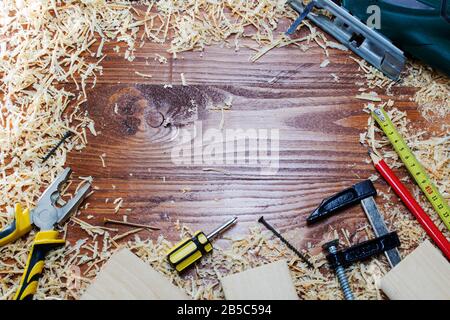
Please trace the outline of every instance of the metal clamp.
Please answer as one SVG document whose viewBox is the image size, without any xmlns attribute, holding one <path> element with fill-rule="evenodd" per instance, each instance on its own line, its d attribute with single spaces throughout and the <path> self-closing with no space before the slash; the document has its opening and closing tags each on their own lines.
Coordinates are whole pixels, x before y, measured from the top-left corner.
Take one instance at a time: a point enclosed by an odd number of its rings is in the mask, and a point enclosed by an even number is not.
<svg viewBox="0 0 450 320">
<path fill-rule="evenodd" d="M 363 261 L 371 257 L 382 253 L 400 246 L 400 241 L 397 232 L 392 232 L 390 233 L 361 243 L 343 250 L 340 250 L 334 253 L 329 253 L 326 257 L 331 267 L 336 268 L 337 266 L 341 266 L 346 267 L 356 262 Z"/>
<path fill-rule="evenodd" d="M 322 201 L 318 208 L 307 218 L 307 223 L 310 224 L 315 223 L 330 216 L 347 207 L 354 204 L 361 202 L 363 199 L 371 197 L 376 196 L 377 192 L 371 180 L 366 180 L 356 184 L 351 187 L 340 192 Z"/>
</svg>

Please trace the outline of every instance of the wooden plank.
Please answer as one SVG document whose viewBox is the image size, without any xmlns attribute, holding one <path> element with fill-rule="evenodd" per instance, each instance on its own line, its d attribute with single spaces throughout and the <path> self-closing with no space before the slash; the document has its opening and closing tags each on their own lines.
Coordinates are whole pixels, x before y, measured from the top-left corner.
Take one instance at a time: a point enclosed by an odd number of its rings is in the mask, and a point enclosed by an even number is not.
<svg viewBox="0 0 450 320">
<path fill-rule="evenodd" d="M 227 300 L 298 300 L 298 296 L 294 287 L 288 266 L 286 260 L 282 260 L 265 265 L 225 277 L 220 280 L 223 287 L 224 293 Z"/>
<path fill-rule="evenodd" d="M 81 300 L 175 300 L 190 299 L 187 294 L 175 286 L 164 276 L 149 266 L 127 249 L 123 249 L 113 255 L 103 267 L 93 282 L 82 295 Z"/>
<path fill-rule="evenodd" d="M 380 283 L 380 287 L 391 300 L 450 300 L 450 264 L 440 252 L 427 240 L 381 279 Z"/>
</svg>

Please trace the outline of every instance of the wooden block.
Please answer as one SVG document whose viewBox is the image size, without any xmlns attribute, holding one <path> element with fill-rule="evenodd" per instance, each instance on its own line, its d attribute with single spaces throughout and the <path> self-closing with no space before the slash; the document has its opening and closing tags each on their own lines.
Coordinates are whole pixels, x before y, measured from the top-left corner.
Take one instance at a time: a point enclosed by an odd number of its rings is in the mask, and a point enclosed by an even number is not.
<svg viewBox="0 0 450 320">
<path fill-rule="evenodd" d="M 380 287 L 390 299 L 395 300 L 450 300 L 450 264 L 439 251 L 427 240 L 415 250 L 383 277 L 380 282 Z"/>
<path fill-rule="evenodd" d="M 265 265 L 239 273 L 224 277 L 221 281 L 227 301 L 228 300 L 298 300 L 298 296 L 294 287 L 288 266 L 284 259 L 279 261 Z"/>
<path fill-rule="evenodd" d="M 160 300 L 164 299 L 169 300 L 175 300 L 190 299 L 187 294 L 172 284 L 168 279 L 148 265 L 127 249 L 122 249 L 111 257 L 105 264 L 96 278 L 83 294 L 80 300 Z"/>
</svg>

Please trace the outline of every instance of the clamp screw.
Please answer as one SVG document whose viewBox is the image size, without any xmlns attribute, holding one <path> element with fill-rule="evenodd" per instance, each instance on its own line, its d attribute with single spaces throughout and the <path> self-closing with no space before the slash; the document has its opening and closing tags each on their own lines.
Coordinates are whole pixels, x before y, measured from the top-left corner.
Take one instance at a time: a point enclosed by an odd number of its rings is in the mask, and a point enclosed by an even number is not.
<svg viewBox="0 0 450 320">
<path fill-rule="evenodd" d="M 347 276 L 346 276 L 344 267 L 340 265 L 334 267 L 334 269 L 346 300 L 354 300 L 354 297 L 349 284 Z M 337 253 L 337 248 L 339 244 L 339 240 L 337 239 L 332 241 L 331 241 L 323 245 L 323 248 L 328 251 L 331 255 L 333 255 Z"/>
</svg>

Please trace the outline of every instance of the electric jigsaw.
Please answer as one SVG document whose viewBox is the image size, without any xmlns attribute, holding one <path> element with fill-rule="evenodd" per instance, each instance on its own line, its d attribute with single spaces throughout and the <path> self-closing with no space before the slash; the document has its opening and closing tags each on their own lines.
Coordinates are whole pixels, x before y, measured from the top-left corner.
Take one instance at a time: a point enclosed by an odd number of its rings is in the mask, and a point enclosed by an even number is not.
<svg viewBox="0 0 450 320">
<path fill-rule="evenodd" d="M 391 40 L 404 51 L 432 66 L 450 75 L 450 0 L 343 0 L 342 5 L 353 15 L 366 22 L 370 15 L 366 12 L 368 7 L 375 5 L 380 8 L 380 27 L 379 31 Z"/>
<path fill-rule="evenodd" d="M 406 60 L 403 51 L 450 75 L 450 0 L 314 0 L 305 6 L 301 0 L 288 0 L 288 4 L 300 14 L 299 20 L 293 23 L 298 26 L 303 18 L 307 17 L 321 28 L 382 72 L 392 79 L 397 80 L 403 68 Z M 329 14 L 327 16 L 315 13 L 314 8 L 326 10 Z M 379 21 L 376 25 L 367 26 L 368 19 Z"/>
</svg>

